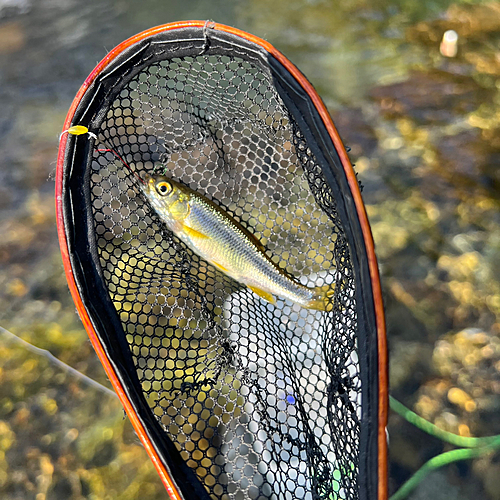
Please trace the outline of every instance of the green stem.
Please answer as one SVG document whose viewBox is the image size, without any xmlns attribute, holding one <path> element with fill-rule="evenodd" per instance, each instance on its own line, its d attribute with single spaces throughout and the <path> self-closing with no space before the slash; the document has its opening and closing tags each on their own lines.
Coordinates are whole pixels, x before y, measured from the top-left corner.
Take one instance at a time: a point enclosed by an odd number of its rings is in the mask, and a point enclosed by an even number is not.
<svg viewBox="0 0 500 500">
<path fill-rule="evenodd" d="M 389 500 L 401 500 L 407 497 L 412 490 L 431 472 L 436 469 L 445 465 L 461 460 L 472 459 L 500 448 L 500 440 L 498 435 L 497 438 L 497 442 L 486 446 L 466 449 L 462 449 L 449 451 L 432 458 L 427 462 L 407 481 L 403 485 L 395 494 L 391 496 Z"/>
<path fill-rule="evenodd" d="M 458 447 L 467 448 L 473 448 L 485 446 L 498 442 L 499 436 L 484 437 L 480 438 L 460 436 L 441 429 L 435 425 L 416 414 L 391 396 L 389 396 L 390 408 L 410 423 L 421 430 L 433 436 Z"/>
</svg>

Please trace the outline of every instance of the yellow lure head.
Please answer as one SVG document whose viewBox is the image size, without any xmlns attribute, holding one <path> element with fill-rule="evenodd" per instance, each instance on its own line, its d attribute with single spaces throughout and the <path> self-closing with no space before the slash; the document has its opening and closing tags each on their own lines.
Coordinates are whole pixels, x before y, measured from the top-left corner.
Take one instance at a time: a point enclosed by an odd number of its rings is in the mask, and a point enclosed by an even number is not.
<svg viewBox="0 0 500 500">
<path fill-rule="evenodd" d="M 72 135 L 81 135 L 86 134 L 90 131 L 89 130 L 87 127 L 80 125 L 74 125 L 65 131 Z"/>
</svg>

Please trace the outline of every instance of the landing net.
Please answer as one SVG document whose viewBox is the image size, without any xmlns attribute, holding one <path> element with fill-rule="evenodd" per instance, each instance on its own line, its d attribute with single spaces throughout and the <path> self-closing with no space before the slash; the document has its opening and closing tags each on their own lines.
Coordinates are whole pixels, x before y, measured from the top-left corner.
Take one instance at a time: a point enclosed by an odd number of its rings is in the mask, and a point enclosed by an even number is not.
<svg viewBox="0 0 500 500">
<path fill-rule="evenodd" d="M 83 281 L 97 280 L 95 295 L 90 284 L 79 285 L 88 303 L 97 302 L 94 321 L 117 371 L 126 373 L 124 383 L 147 415 L 143 417 L 156 431 L 154 439 L 173 442 L 167 461 L 181 459 L 212 500 L 363 499 L 360 486 L 372 492 L 377 480 L 367 479 L 376 468 L 367 450 L 376 446 L 376 414 L 377 365 L 366 344 L 375 327 L 367 326 L 374 304 L 363 304 L 363 297 L 373 300 L 362 278 L 368 269 L 346 222 L 350 208 L 341 190 L 346 183 L 334 169 L 341 165 L 335 152 L 325 153 L 324 132 L 315 130 L 317 119 L 304 119 L 302 98 L 279 65 L 229 35 L 205 30 L 188 31 L 178 41 L 165 34 L 124 55 L 93 84 L 91 98 L 84 99 L 72 123 L 86 125 L 92 133 L 68 139 L 67 162 L 73 170 L 67 172 L 72 218 L 65 226 L 82 235 L 74 237 L 75 253 L 84 239 L 88 256 L 79 258 Z M 273 306 L 196 255 L 165 226 L 140 191 L 137 178 L 130 170 L 140 177 L 147 173 L 163 173 L 209 198 L 262 242 L 269 257 L 282 269 L 308 287 L 328 285 L 334 290 L 328 312 L 308 310 L 281 298 Z M 86 268 L 94 268 L 94 277 L 83 277 Z M 102 311 L 107 311 L 115 320 L 104 319 Z M 77 192 L 83 201 L 73 203 Z"/>
</svg>

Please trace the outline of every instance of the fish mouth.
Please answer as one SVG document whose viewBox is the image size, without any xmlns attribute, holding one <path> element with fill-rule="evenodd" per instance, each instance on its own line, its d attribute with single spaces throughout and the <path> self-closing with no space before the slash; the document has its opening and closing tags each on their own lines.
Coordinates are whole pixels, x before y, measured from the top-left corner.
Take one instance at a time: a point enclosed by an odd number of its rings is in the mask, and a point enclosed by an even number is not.
<svg viewBox="0 0 500 500">
<path fill-rule="evenodd" d="M 143 189 L 146 193 L 151 191 L 154 187 L 154 183 L 155 181 L 153 177 L 153 176 L 148 173 L 145 173 L 143 179 Z"/>
</svg>

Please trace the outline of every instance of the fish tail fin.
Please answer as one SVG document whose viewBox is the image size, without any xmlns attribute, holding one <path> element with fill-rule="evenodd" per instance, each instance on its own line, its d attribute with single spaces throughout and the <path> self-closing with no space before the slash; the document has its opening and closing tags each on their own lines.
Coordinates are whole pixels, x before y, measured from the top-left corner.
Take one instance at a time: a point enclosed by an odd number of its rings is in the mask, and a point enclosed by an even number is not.
<svg viewBox="0 0 500 500">
<path fill-rule="evenodd" d="M 334 285 L 323 285 L 315 288 L 315 294 L 309 302 L 306 307 L 309 309 L 317 310 L 327 312 L 331 311 L 333 308 L 332 296 L 333 297 L 335 290 Z"/>
</svg>

